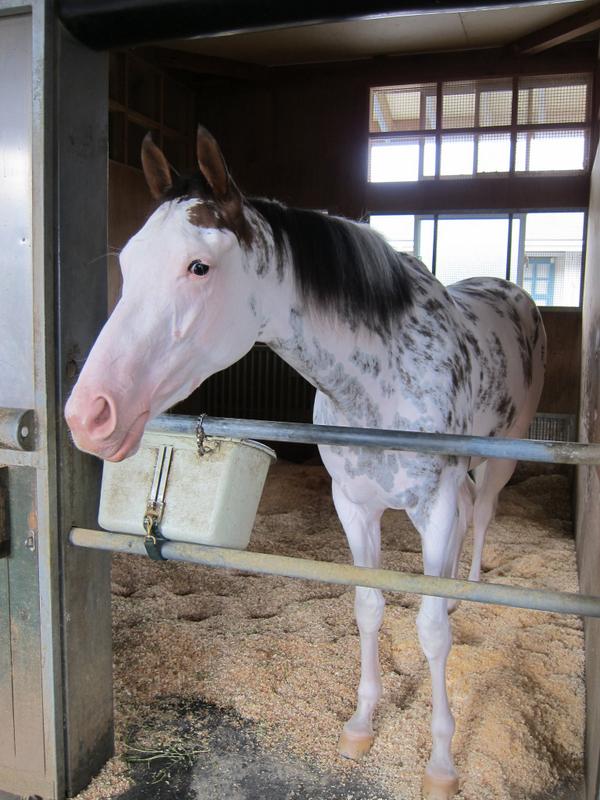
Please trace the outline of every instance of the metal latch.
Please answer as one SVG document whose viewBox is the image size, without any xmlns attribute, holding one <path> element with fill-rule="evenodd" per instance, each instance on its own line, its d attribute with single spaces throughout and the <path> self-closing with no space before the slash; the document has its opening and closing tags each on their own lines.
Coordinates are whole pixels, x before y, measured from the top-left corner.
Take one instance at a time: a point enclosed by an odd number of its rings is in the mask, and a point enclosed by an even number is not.
<svg viewBox="0 0 600 800">
<path fill-rule="evenodd" d="M 153 481 L 147 503 L 143 524 L 146 535 L 144 542 L 148 556 L 154 560 L 165 560 L 162 554 L 162 546 L 166 540 L 160 531 L 160 523 L 164 514 L 166 488 L 173 452 L 173 447 L 164 445 L 159 448 L 154 471 Z"/>
<path fill-rule="evenodd" d="M 0 449 L 4 448 L 25 451 L 33 451 L 36 445 L 35 426 L 35 415 L 33 410 L 19 409 L 0 407 Z"/>
</svg>

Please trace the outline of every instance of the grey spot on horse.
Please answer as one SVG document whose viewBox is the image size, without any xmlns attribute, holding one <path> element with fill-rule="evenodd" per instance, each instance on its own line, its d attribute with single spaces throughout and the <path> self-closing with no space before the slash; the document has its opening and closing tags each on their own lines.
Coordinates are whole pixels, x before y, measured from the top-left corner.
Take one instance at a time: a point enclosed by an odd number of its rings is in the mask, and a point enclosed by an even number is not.
<svg viewBox="0 0 600 800">
<path fill-rule="evenodd" d="M 380 385 L 381 391 L 384 398 L 389 399 L 395 394 L 396 390 L 394 385 L 391 381 L 381 380 Z"/>
<path fill-rule="evenodd" d="M 415 506 L 418 502 L 418 493 L 412 489 L 407 489 L 393 495 L 392 500 L 395 508 L 400 509 L 409 509 Z"/>
<path fill-rule="evenodd" d="M 371 375 L 375 378 L 379 376 L 381 369 L 380 361 L 378 357 L 361 351 L 355 348 L 350 355 L 350 361 L 358 367 L 362 374 Z"/>
<path fill-rule="evenodd" d="M 345 460 L 345 468 L 346 472 L 351 478 L 366 477 L 378 484 L 384 491 L 389 492 L 393 491 L 394 481 L 394 477 L 399 468 L 398 457 L 396 454 L 385 453 L 374 453 L 365 449 L 357 449 L 352 452 L 357 454 L 354 462 L 349 459 Z"/>
</svg>

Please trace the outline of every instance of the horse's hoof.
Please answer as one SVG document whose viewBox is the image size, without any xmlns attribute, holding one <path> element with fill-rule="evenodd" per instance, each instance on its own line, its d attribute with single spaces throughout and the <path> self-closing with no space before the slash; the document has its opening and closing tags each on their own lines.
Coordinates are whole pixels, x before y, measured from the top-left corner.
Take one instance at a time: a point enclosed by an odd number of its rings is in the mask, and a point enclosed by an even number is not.
<svg viewBox="0 0 600 800">
<path fill-rule="evenodd" d="M 338 744 L 338 752 L 341 756 L 355 761 L 359 761 L 370 751 L 374 738 L 372 735 L 352 733 L 344 729 L 341 734 Z"/>
<path fill-rule="evenodd" d="M 459 781 L 457 776 L 434 776 L 425 771 L 423 782 L 423 789 L 422 794 L 423 800 L 450 800 L 459 792 Z"/>
</svg>

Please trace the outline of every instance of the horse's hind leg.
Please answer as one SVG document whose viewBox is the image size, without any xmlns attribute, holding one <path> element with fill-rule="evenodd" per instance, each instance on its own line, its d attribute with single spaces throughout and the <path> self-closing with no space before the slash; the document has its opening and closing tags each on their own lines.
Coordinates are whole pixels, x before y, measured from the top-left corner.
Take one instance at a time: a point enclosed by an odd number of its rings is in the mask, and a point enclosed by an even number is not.
<svg viewBox="0 0 600 800">
<path fill-rule="evenodd" d="M 475 470 L 476 494 L 473 516 L 473 551 L 469 579 L 473 581 L 479 581 L 483 551 L 487 530 L 494 516 L 500 491 L 505 485 L 513 474 L 516 464 L 516 460 L 496 459 L 490 459 Z"/>
<path fill-rule="evenodd" d="M 378 651 L 378 634 L 383 619 L 384 603 L 382 592 L 373 588 L 355 587 L 355 613 L 360 635 L 361 661 L 361 673 L 356 711 L 345 724 L 338 745 L 338 752 L 345 757 L 358 760 L 368 752 L 373 742 L 372 718 L 376 706 L 381 696 L 382 689 Z M 333 496 L 335 507 L 347 537 L 355 566 L 378 567 L 380 559 L 380 520 L 384 509 L 356 504 L 349 500 L 339 485 L 333 481 Z"/>
<path fill-rule="evenodd" d="M 462 552 L 467 532 L 472 522 L 473 518 L 475 491 L 475 484 L 469 475 L 466 475 L 464 480 L 459 490 L 458 505 L 458 521 L 456 531 L 456 536 L 458 544 L 455 548 L 454 560 L 451 573 L 453 578 L 457 577 Z M 448 613 L 454 613 L 461 601 L 452 599 L 448 601 Z"/>
<path fill-rule="evenodd" d="M 455 726 L 448 699 L 446 684 L 446 665 L 452 642 L 447 599 L 438 597 L 424 596 L 417 619 L 417 626 L 420 643 L 430 667 L 432 690 L 432 715 L 431 720 L 432 748 L 423 783 L 423 795 L 426 800 L 449 800 L 458 790 L 458 777 L 451 754 L 451 744 Z M 432 508 L 423 513 L 418 509 L 409 513 L 422 538 L 424 572 L 428 575 L 449 577 L 452 572 L 456 551 L 459 541 L 455 531 L 458 521 L 458 486 L 453 475 L 448 475 L 442 483 Z"/>
</svg>

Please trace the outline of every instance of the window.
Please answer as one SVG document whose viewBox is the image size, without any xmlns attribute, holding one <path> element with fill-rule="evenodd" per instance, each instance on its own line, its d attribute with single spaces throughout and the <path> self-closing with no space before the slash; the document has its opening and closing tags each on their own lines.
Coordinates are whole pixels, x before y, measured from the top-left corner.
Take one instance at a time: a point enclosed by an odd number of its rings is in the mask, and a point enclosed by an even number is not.
<svg viewBox="0 0 600 800">
<path fill-rule="evenodd" d="M 470 177 L 486 174 L 538 173 L 564 171 L 582 171 L 588 168 L 591 118 L 591 74 L 568 74 L 556 76 L 524 76 L 508 78 L 377 87 L 371 89 L 369 160 L 369 178 L 370 182 L 416 181 L 447 177 Z"/>
<path fill-rule="evenodd" d="M 473 276 L 486 276 L 510 279 L 528 291 L 539 305 L 578 307 L 580 300 L 585 215 L 581 212 L 542 212 L 490 214 L 372 215 L 369 223 L 387 238 L 395 249 L 415 255 L 421 259 L 445 285 Z"/>
<path fill-rule="evenodd" d="M 555 273 L 555 259 L 550 256 L 540 257 L 533 256 L 524 258 L 523 275 L 523 286 L 526 290 L 536 302 L 541 305 L 553 305 Z"/>
</svg>

